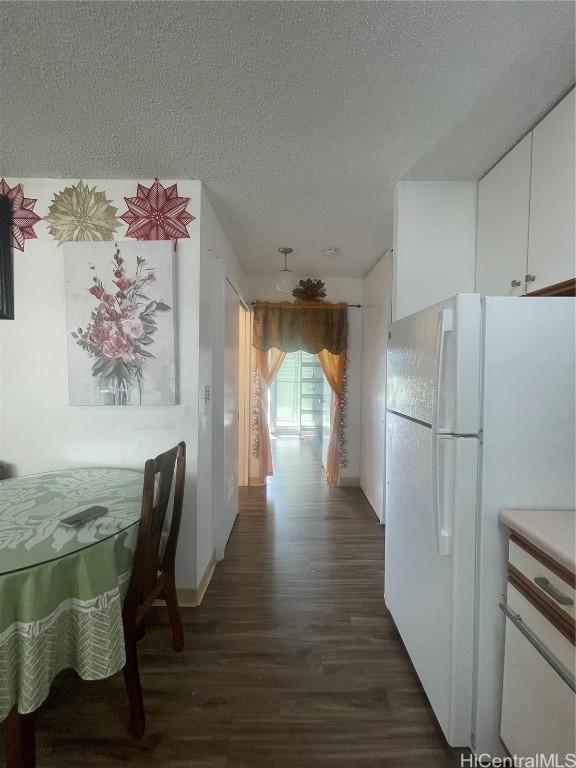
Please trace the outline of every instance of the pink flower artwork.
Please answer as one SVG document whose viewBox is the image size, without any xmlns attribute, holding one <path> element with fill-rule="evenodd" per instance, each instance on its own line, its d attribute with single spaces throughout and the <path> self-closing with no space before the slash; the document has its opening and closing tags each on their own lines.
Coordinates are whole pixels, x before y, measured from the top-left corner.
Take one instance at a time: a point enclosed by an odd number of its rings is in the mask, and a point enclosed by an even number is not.
<svg viewBox="0 0 576 768">
<path fill-rule="evenodd" d="M 102 352 L 105 357 L 114 360 L 121 360 L 128 365 L 135 360 L 135 354 L 134 350 L 129 341 L 121 332 L 114 330 L 102 344 Z"/>
<path fill-rule="evenodd" d="M 0 195 L 7 197 L 10 202 L 12 218 L 11 233 L 11 243 L 13 247 L 21 251 L 24 251 L 24 244 L 26 239 L 36 239 L 36 235 L 32 226 L 42 219 L 32 211 L 38 199 L 26 198 L 23 193 L 22 185 L 18 184 L 13 187 L 9 186 L 3 177 L 0 183 Z"/>
<path fill-rule="evenodd" d="M 189 238 L 187 227 L 195 218 L 185 210 L 190 198 L 178 196 L 176 183 L 166 188 L 156 179 L 150 188 L 138 183 L 136 197 L 125 197 L 128 210 L 119 217 L 129 225 L 125 236 L 143 240 L 176 240 L 180 238 Z"/>
<path fill-rule="evenodd" d="M 121 395 L 133 384 L 137 385 L 141 395 L 146 361 L 156 358 L 153 352 L 160 313 L 170 312 L 172 308 L 163 301 L 153 300 L 144 294 L 145 287 L 156 273 L 146 265 L 146 258 L 137 257 L 135 270 L 128 275 L 117 245 L 111 261 L 112 284 L 121 289 L 114 294 L 108 292 L 100 276 L 94 271 L 91 284 L 84 289 L 95 299 L 87 325 L 70 332 L 73 338 L 92 360 L 92 376 L 100 383 L 113 381 L 114 392 L 120 393 L 113 404 L 126 404 L 126 397 Z"/>
<path fill-rule="evenodd" d="M 121 326 L 123 334 L 127 337 L 133 340 L 140 340 L 145 334 L 144 326 L 141 320 L 137 317 L 129 317 L 121 321 Z"/>
</svg>

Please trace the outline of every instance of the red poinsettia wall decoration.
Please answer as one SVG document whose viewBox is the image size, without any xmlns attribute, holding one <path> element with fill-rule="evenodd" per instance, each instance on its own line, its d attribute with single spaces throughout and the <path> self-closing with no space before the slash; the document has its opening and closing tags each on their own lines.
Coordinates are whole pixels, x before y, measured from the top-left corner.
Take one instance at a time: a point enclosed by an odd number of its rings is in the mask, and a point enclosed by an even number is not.
<svg viewBox="0 0 576 768">
<path fill-rule="evenodd" d="M 189 237 L 187 226 L 196 218 L 185 210 L 190 198 L 178 196 L 176 183 L 166 188 L 156 179 L 150 188 L 138 183 L 136 197 L 124 197 L 129 210 L 119 217 L 129 225 L 125 236 L 143 240 L 172 240 Z"/>
<path fill-rule="evenodd" d="M 23 193 L 22 185 L 18 184 L 13 187 L 9 186 L 3 177 L 0 183 L 0 195 L 7 197 L 10 202 L 12 220 L 11 229 L 11 246 L 22 251 L 24 250 L 24 244 L 26 239 L 36 239 L 37 236 L 34 231 L 33 226 L 42 218 L 32 211 L 38 199 L 26 198 Z"/>
</svg>

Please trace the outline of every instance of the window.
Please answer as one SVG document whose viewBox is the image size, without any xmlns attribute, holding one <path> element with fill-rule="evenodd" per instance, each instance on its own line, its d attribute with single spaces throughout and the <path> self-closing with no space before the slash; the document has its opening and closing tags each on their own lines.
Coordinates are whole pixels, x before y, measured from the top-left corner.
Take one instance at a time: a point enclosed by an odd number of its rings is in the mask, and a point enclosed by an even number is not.
<svg viewBox="0 0 576 768">
<path fill-rule="evenodd" d="M 316 355 L 299 351 L 287 354 L 281 368 L 271 389 L 269 422 L 272 433 L 278 435 L 322 435 L 322 428 L 325 392 L 323 371 Z"/>
</svg>

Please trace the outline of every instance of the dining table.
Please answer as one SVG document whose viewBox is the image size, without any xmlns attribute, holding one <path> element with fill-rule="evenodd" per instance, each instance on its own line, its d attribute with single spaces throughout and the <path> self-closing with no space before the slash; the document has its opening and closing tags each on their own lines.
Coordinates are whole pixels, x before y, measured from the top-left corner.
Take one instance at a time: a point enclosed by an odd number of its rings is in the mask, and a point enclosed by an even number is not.
<svg viewBox="0 0 576 768">
<path fill-rule="evenodd" d="M 47 698 L 53 680 L 62 670 L 71 669 L 86 681 L 111 677 L 124 667 L 125 659 L 122 607 L 130 576 L 141 510 L 143 473 L 137 470 L 109 467 L 67 469 L 0 480 L 0 722 L 6 719 L 7 768 L 32 768 L 35 764 L 35 713 Z M 94 506 L 106 507 L 105 514 L 75 526 L 66 526 L 61 520 Z"/>
</svg>

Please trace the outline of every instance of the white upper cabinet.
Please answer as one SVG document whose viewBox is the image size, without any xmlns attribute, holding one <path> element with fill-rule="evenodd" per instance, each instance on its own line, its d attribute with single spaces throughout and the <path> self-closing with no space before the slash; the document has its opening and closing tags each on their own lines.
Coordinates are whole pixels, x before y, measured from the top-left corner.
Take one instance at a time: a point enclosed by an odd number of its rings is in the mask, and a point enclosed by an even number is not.
<svg viewBox="0 0 576 768">
<path fill-rule="evenodd" d="M 575 261 L 575 95 L 573 90 L 533 130 L 532 169 L 528 255 L 528 293 L 575 277 L 576 272 Z"/>
<path fill-rule="evenodd" d="M 575 95 L 573 90 L 517 145 L 478 183 L 476 290 L 484 295 L 523 295 L 572 279 L 576 276 L 575 231 Z"/>
<path fill-rule="evenodd" d="M 393 321 L 397 320 L 459 293 L 473 292 L 475 283 L 476 235 L 477 225 L 477 183 L 468 181 L 423 181 L 401 180 L 396 184 L 393 259 Z"/>
<path fill-rule="evenodd" d="M 529 134 L 504 157 L 479 183 L 478 204 L 476 291 L 485 295 L 522 295 L 525 291 L 525 280 L 528 244 L 530 185 L 532 134 Z"/>
</svg>

